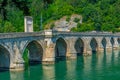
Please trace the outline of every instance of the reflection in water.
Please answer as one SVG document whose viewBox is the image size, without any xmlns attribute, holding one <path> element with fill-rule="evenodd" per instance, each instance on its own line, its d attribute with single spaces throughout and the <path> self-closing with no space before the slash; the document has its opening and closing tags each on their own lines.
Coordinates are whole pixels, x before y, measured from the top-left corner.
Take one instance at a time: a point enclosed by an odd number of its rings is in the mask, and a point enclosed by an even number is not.
<svg viewBox="0 0 120 80">
<path fill-rule="evenodd" d="M 119 73 L 120 75 L 120 51 L 115 51 L 117 50 L 105 53 L 100 53 L 94 54 L 91 56 L 84 57 L 82 56 L 77 57 L 77 59 L 70 60 L 66 60 L 60 61 L 53 65 L 39 65 L 31 66 L 26 70 L 22 72 L 10 72 L 10 75 L 9 72 L 0 72 L 0 80 L 119 80 L 120 78 Z"/>
<path fill-rule="evenodd" d="M 41 67 L 43 67 L 43 76 L 42 80 L 53 80 L 55 77 L 55 69 L 54 65 L 51 65 L 47 66 L 49 65 L 45 65 Z"/>
<path fill-rule="evenodd" d="M 8 72 L 0 72 L 0 80 L 10 80 L 10 72 L 6 71 Z"/>
<path fill-rule="evenodd" d="M 118 59 L 120 56 L 120 49 L 118 52 Z"/>
<path fill-rule="evenodd" d="M 59 61 L 59 63 L 56 63 L 55 66 L 55 79 L 53 80 L 64 80 L 66 77 L 67 72 L 66 74 L 67 69 L 66 65 L 66 61 Z M 59 78 L 58 79 L 58 77 L 59 77 Z"/>
<path fill-rule="evenodd" d="M 26 77 L 23 78 L 28 78 L 24 80 L 44 80 L 42 79 L 43 78 L 43 69 L 42 69 L 42 65 L 35 65 L 35 66 L 30 66 L 29 70 L 27 70 L 25 71 L 24 76 L 26 76 Z M 26 76 L 26 74 L 29 76 Z M 29 72 L 26 72 L 29 71 Z M 28 73 L 28 74 L 27 73 Z"/>
<path fill-rule="evenodd" d="M 111 65 L 114 65 L 115 61 L 115 54 L 114 50 L 112 50 L 111 57 Z M 117 52 L 116 51 L 116 53 L 117 53 Z"/>
<path fill-rule="evenodd" d="M 10 77 L 11 79 L 9 80 L 24 80 L 24 72 L 22 71 L 16 71 L 18 72 L 13 71 L 11 72 L 10 73 Z"/>
<path fill-rule="evenodd" d="M 69 60 L 67 61 L 66 62 L 66 69 L 67 69 L 65 78 L 63 79 L 72 80 L 73 80 L 76 76 L 75 72 L 76 74 L 76 61 L 74 60 Z"/>
<path fill-rule="evenodd" d="M 84 79 L 84 75 L 83 70 L 85 68 L 84 61 L 85 63 L 84 58 L 86 57 L 79 56 L 76 61 L 76 66 L 75 64 L 76 70 L 75 71 L 76 75 L 75 73 L 75 79 L 77 80 L 78 79 L 82 79 L 80 80 Z"/>
</svg>

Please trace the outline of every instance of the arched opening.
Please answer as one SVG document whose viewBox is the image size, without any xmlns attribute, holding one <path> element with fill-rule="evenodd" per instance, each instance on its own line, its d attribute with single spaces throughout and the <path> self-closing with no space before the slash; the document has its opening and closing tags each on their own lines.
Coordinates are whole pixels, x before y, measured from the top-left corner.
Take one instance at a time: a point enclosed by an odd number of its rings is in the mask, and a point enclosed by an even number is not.
<svg viewBox="0 0 120 80">
<path fill-rule="evenodd" d="M 84 44 L 83 40 L 79 38 L 75 43 L 75 46 L 74 46 L 76 50 L 77 54 L 78 55 L 82 55 L 84 50 Z"/>
<path fill-rule="evenodd" d="M 113 48 L 114 43 L 114 39 L 115 38 L 111 37 L 110 41 L 112 45 Z"/>
<path fill-rule="evenodd" d="M 106 46 L 107 42 L 105 38 L 102 39 L 102 43 L 104 50 L 105 52 L 106 50 Z"/>
<path fill-rule="evenodd" d="M 59 38 L 56 42 L 55 51 L 55 57 L 57 58 L 61 58 L 61 57 L 65 58 L 66 57 L 67 45 L 64 39 L 63 38 Z"/>
<path fill-rule="evenodd" d="M 90 45 L 93 53 L 96 53 L 97 51 L 98 46 L 97 42 L 95 38 L 92 38 L 90 42 Z"/>
<path fill-rule="evenodd" d="M 10 67 L 10 54 L 8 50 L 1 45 L 0 46 L 0 71 L 8 70 Z"/>
<path fill-rule="evenodd" d="M 119 46 L 120 44 L 120 38 L 117 39 Z"/>
<path fill-rule="evenodd" d="M 24 51 L 23 56 L 24 61 L 27 63 L 33 64 L 40 63 L 41 63 L 43 56 L 43 49 L 41 45 L 36 41 L 31 41 L 27 46 Z"/>
</svg>

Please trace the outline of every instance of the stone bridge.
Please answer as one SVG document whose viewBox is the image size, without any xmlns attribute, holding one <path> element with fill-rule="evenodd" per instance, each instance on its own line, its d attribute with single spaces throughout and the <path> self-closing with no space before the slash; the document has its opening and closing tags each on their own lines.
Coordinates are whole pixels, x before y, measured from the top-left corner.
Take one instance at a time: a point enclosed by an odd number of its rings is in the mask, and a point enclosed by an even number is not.
<svg viewBox="0 0 120 80">
<path fill-rule="evenodd" d="M 18 69 L 23 69 L 25 60 L 24 62 L 23 56 L 25 52 L 25 50 L 27 50 L 28 56 L 28 58 L 30 62 L 34 62 L 49 63 L 53 63 L 57 60 L 56 59 L 61 57 L 68 58 L 75 58 L 79 55 L 90 55 L 93 53 L 98 53 L 98 51 L 102 51 L 111 50 L 119 48 L 120 42 L 120 34 L 118 33 L 114 34 L 110 33 L 106 33 L 98 32 L 99 33 L 92 32 L 80 33 L 64 32 L 60 32 L 49 30 L 47 31 L 38 32 L 14 33 L 1 33 L 0 36 L 0 68 L 11 69 L 11 70 Z"/>
</svg>

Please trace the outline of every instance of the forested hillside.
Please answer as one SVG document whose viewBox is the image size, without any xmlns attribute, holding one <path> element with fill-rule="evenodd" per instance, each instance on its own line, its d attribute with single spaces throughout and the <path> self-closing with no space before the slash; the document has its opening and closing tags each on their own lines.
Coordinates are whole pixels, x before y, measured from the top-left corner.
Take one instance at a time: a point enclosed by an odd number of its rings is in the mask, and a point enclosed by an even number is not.
<svg viewBox="0 0 120 80">
<path fill-rule="evenodd" d="M 72 28 L 72 31 L 90 31 L 94 30 L 99 31 L 110 31 L 115 32 L 120 31 L 120 0 L 0 0 L 0 32 L 23 32 L 24 30 L 24 16 L 32 16 L 34 20 L 34 31 L 39 31 L 43 29 L 44 29 L 45 24 L 47 24 L 51 21 L 53 20 L 57 20 L 62 17 L 65 16 L 69 16 L 73 14 L 77 14 L 82 15 L 83 19 L 83 23 L 82 24 L 78 24 L 76 28 Z M 41 27 L 41 23 L 42 21 L 42 25 Z"/>
</svg>

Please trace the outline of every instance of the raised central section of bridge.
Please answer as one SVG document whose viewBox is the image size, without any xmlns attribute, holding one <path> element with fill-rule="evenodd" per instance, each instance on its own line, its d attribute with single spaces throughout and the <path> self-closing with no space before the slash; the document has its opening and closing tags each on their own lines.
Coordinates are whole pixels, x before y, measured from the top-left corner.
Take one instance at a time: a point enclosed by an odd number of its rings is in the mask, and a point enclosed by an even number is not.
<svg viewBox="0 0 120 80">
<path fill-rule="evenodd" d="M 24 62 L 23 56 L 26 49 L 29 51 L 27 51 L 29 55 L 28 56 L 30 62 L 34 62 L 49 63 L 49 62 L 51 63 L 55 62 L 56 59 L 60 57 L 71 58 L 75 58 L 79 55 L 92 55 L 92 53 L 96 53 L 96 54 L 100 51 L 104 51 L 111 50 L 119 48 L 120 42 L 120 34 L 118 33 L 112 34 L 114 33 L 109 33 L 97 32 L 99 33 L 93 32 L 80 33 L 64 32 L 60 32 L 49 30 L 47 30 L 47 31 L 27 33 L 1 33 L 0 36 L 0 68 L 16 69 L 25 67 L 24 66 Z"/>
</svg>

